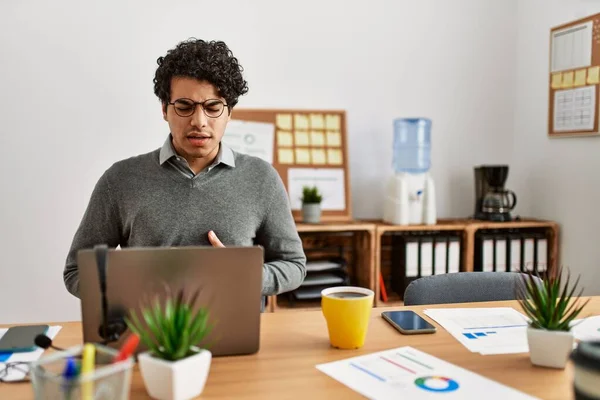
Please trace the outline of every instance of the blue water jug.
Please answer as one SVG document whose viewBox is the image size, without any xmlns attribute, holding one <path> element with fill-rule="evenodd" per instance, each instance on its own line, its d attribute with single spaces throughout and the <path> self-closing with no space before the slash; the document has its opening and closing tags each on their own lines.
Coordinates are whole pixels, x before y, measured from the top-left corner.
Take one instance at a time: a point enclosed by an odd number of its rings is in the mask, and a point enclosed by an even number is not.
<svg viewBox="0 0 600 400">
<path fill-rule="evenodd" d="M 426 118 L 400 118 L 394 120 L 393 162 L 393 168 L 396 173 L 406 172 L 411 173 L 423 173 L 428 171 L 430 167 L 430 140 L 431 120 Z"/>
</svg>

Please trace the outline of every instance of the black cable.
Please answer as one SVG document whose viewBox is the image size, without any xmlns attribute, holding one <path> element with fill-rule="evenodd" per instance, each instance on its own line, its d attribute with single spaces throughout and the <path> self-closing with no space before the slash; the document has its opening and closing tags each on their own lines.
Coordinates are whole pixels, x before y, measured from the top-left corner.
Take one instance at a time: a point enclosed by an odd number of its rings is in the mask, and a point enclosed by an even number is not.
<svg viewBox="0 0 600 400">
<path fill-rule="evenodd" d="M 25 365 L 29 366 L 30 362 L 20 361 L 15 362 L 0 363 L 0 382 L 5 383 L 17 383 L 28 382 L 31 380 L 28 378 L 29 372 L 29 368 L 25 369 L 20 368 L 20 366 Z M 24 378 L 17 380 L 6 380 L 6 377 L 10 374 L 11 370 L 16 370 L 25 374 Z"/>
</svg>

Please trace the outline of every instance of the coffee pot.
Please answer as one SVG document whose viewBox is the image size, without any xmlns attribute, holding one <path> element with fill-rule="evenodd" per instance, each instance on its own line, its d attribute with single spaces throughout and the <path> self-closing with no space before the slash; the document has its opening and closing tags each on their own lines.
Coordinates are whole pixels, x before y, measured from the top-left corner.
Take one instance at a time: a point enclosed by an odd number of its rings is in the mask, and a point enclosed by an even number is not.
<svg viewBox="0 0 600 400">
<path fill-rule="evenodd" d="M 474 218 L 482 220 L 501 222 L 510 221 L 512 220 L 511 212 L 517 204 L 517 198 L 514 192 L 505 188 L 505 184 L 509 170 L 509 165 L 482 165 L 474 168 L 475 176 L 475 186 L 476 192 L 475 211 Z"/>
<path fill-rule="evenodd" d="M 508 213 L 513 210 L 517 203 L 517 198 L 514 192 L 510 190 L 500 189 L 489 191 L 484 197 L 482 207 L 483 212 L 488 213 L 495 214 L 504 213 Z"/>
</svg>

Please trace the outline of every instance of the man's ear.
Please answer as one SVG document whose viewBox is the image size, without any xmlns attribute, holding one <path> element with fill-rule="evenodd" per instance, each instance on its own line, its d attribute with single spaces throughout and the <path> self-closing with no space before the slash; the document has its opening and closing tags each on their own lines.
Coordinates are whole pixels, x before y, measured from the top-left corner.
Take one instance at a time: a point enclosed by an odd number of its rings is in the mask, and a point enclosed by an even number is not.
<svg viewBox="0 0 600 400">
<path fill-rule="evenodd" d="M 167 104 L 163 102 L 161 105 L 163 116 L 163 118 L 166 122 L 167 120 Z"/>
</svg>

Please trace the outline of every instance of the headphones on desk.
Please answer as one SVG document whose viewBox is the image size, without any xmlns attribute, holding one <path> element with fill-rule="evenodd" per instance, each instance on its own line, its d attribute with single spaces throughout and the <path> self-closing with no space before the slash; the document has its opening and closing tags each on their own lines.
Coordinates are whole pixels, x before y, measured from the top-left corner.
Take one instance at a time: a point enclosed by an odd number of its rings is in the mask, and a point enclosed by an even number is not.
<svg viewBox="0 0 600 400">
<path fill-rule="evenodd" d="M 110 315 L 106 290 L 107 262 L 108 246 L 104 244 L 94 246 L 94 251 L 96 260 L 100 290 L 102 313 L 102 323 L 98 329 L 98 335 L 104 340 L 99 344 L 106 345 L 119 340 L 121 336 L 126 332 L 127 328 L 124 318 L 125 313 L 121 310 L 111 310 Z M 36 336 L 34 341 L 37 346 L 46 349 L 51 348 L 63 351 L 64 349 L 54 346 L 51 339 L 45 334 L 41 334 Z"/>
</svg>

